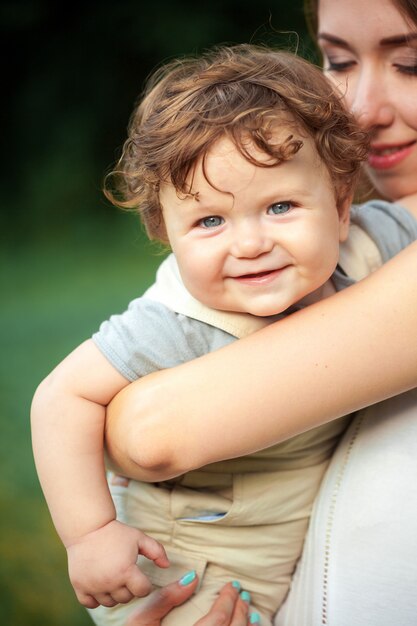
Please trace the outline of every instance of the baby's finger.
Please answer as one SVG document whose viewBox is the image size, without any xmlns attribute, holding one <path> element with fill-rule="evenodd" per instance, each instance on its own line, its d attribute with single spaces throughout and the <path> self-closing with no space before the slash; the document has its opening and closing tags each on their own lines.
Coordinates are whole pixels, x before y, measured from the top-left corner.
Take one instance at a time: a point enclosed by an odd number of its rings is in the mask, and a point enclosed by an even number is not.
<svg viewBox="0 0 417 626">
<path fill-rule="evenodd" d="M 99 604 L 108 608 L 114 607 L 117 603 L 109 593 L 97 593 L 99 594 L 95 594 L 95 599 Z"/>
<path fill-rule="evenodd" d="M 114 600 L 119 604 L 125 604 L 129 602 L 134 596 L 129 589 L 125 586 L 112 592 L 111 595 Z"/>
<path fill-rule="evenodd" d="M 82 606 L 89 609 L 93 609 L 99 607 L 99 603 L 95 600 L 93 596 L 79 592 L 76 591 L 76 595 L 78 600 Z"/>
<path fill-rule="evenodd" d="M 138 552 L 148 558 L 155 562 L 155 564 L 159 566 L 164 568 L 169 567 L 170 563 L 164 548 L 161 543 L 150 537 L 144 534 L 143 534 L 138 543 Z"/>
<path fill-rule="evenodd" d="M 145 596 L 149 594 L 152 588 L 152 586 L 149 580 L 140 570 L 136 565 L 129 566 L 129 568 L 125 583 L 126 587 L 131 594 L 136 597 L 141 597 Z"/>
</svg>

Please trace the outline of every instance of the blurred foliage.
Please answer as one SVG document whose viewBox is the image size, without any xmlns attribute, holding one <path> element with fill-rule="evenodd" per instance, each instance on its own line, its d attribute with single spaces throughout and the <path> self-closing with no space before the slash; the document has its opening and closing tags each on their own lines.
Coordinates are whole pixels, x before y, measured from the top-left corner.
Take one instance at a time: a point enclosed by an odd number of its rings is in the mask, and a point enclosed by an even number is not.
<svg viewBox="0 0 417 626">
<path fill-rule="evenodd" d="M 29 406 L 36 385 L 67 353 L 87 337 L 113 312 L 122 311 L 130 300 L 150 284 L 161 257 L 146 240 L 136 219 L 112 208 L 104 199 L 100 190 L 104 174 L 114 161 L 124 140 L 128 118 L 149 72 L 158 64 L 177 55 L 198 52 L 216 43 L 256 42 L 294 49 L 314 59 L 305 34 L 301 0 L 250 1 L 216 0 L 198 6 L 193 0 L 163 0 L 145 5 L 129 0 L 61 4 L 44 0 L 3 0 L 0 6 L 0 50 L 3 58 L 1 216 L 0 289 L 3 297 L 0 312 L 0 456 L 3 470 L 0 474 L 0 598 L 3 622 L 11 626 L 86 626 L 92 622 L 82 608 L 78 606 L 67 579 L 64 551 L 56 536 L 36 478 L 30 445 Z"/>
<path fill-rule="evenodd" d="M 52 240 L 41 246 L 29 244 L 12 258 L 10 252 L 0 254 L 0 291 L 7 294 L 0 311 L 1 342 L 0 381 L 0 408 L 1 422 L 0 455 L 2 466 L 0 477 L 0 601 L 4 623 L 10 626 L 79 626 L 91 623 L 86 612 L 77 604 L 67 577 L 64 550 L 57 538 L 39 487 L 33 463 L 30 441 L 29 422 L 30 401 L 37 384 L 61 359 L 95 330 L 101 321 L 114 312 L 122 311 L 135 294 L 140 294 L 151 281 L 161 259 L 131 220 L 115 225 L 111 232 L 98 227 L 95 239 L 80 241 L 73 247 L 66 247 Z"/>
</svg>

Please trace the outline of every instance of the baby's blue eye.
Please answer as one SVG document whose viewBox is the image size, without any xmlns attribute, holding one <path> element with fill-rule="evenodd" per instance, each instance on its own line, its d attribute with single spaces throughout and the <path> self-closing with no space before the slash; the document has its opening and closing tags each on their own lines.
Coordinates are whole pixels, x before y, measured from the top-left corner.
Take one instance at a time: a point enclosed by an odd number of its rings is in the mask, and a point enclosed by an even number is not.
<svg viewBox="0 0 417 626">
<path fill-rule="evenodd" d="M 218 216 L 209 216 L 200 220 L 198 224 L 204 228 L 210 228 L 217 227 L 223 224 L 224 223 L 224 219 L 222 217 Z"/>
<path fill-rule="evenodd" d="M 287 201 L 283 202 L 280 202 L 272 204 L 268 209 L 267 213 L 271 215 L 278 215 L 287 213 L 291 208 L 291 202 Z"/>
</svg>

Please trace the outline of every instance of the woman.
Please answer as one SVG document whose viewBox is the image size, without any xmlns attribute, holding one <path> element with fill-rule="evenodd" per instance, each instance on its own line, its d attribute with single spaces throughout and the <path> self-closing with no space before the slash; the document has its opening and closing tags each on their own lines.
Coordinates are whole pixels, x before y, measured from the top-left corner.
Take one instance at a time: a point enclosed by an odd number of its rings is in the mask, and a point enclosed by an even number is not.
<svg viewBox="0 0 417 626">
<path fill-rule="evenodd" d="M 323 624 L 354 625 L 377 624 L 415 624 L 417 601 L 411 580 L 416 580 L 417 541 L 415 537 L 415 518 L 417 514 L 417 491 L 413 478 L 416 468 L 414 443 L 417 439 L 417 395 L 414 391 L 369 409 L 357 417 L 336 452 L 317 499 L 303 555 L 294 579 L 292 590 L 277 619 L 279 626 Z M 417 136 L 417 51 L 416 42 L 417 2 L 368 2 L 365 9 L 372 19 L 364 18 L 362 7 L 358 1 L 339 2 L 337 12 L 331 0 L 312 2 L 311 22 L 322 52 L 324 70 L 342 89 L 349 107 L 363 126 L 371 130 L 371 149 L 366 171 L 375 188 L 383 197 L 394 199 L 409 196 L 401 202 L 408 203 L 416 191 L 417 154 L 415 147 Z"/>
<path fill-rule="evenodd" d="M 417 382 L 417 347 L 414 335 L 417 321 L 417 290 L 414 283 L 417 266 L 417 244 L 412 245 L 380 270 L 353 287 L 203 359 L 151 376 L 128 387 L 114 402 L 109 415 L 108 435 L 112 450 L 119 449 L 118 460 L 125 474 L 135 477 L 135 462 L 143 463 L 141 448 L 149 423 L 161 438 L 169 438 L 170 428 L 182 429 L 184 436 L 181 448 L 174 451 L 170 464 L 187 469 L 268 446 L 311 427 L 415 387 Z M 413 624 L 416 616 L 415 594 L 407 588 L 416 577 L 417 547 L 407 519 L 412 521 L 417 512 L 417 497 L 411 476 L 415 474 L 416 430 L 412 396 L 383 404 L 356 421 L 337 451 L 317 503 L 303 559 L 285 610 L 278 618 L 279 625 L 306 626 L 317 624 Z M 323 51 L 325 71 L 337 82 L 360 123 L 372 133 L 372 146 L 367 172 L 378 193 L 417 212 L 417 105 L 417 2 L 381 0 L 321 0 L 316 10 L 319 43 Z M 237 434 L 232 446 L 225 446 L 217 432 L 226 425 Z M 346 521 L 345 514 L 356 507 L 355 519 Z M 398 539 L 387 557 L 387 549 L 394 535 Z M 402 514 L 387 506 L 394 500 Z M 373 584 L 367 587 L 362 577 L 366 574 Z M 239 379 L 228 376 L 239 367 Z M 139 618 L 131 624 L 152 624 Z M 370 538 L 374 541 L 369 553 L 365 551 Z M 259 412 L 263 421 L 252 419 Z M 240 624 L 235 615 L 230 624 Z"/>
</svg>

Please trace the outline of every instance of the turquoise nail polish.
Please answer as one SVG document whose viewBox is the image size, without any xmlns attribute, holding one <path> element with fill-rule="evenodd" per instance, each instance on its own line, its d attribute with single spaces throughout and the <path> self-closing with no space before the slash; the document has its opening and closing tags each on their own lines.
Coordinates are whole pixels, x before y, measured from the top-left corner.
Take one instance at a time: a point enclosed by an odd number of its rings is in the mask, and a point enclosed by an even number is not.
<svg viewBox="0 0 417 626">
<path fill-rule="evenodd" d="M 250 615 L 249 622 L 251 624 L 260 624 L 260 614 L 255 612 Z"/>
<path fill-rule="evenodd" d="M 195 580 L 196 576 L 196 572 L 197 571 L 193 570 L 184 575 L 180 580 L 179 583 L 183 586 L 189 585 L 191 583 Z"/>
<path fill-rule="evenodd" d="M 250 593 L 246 591 L 242 591 L 240 594 L 241 599 L 244 601 L 249 603 L 251 599 Z"/>
<path fill-rule="evenodd" d="M 232 582 L 232 586 L 239 591 L 240 591 L 241 587 L 241 586 L 240 582 L 235 580 L 235 581 Z"/>
</svg>

